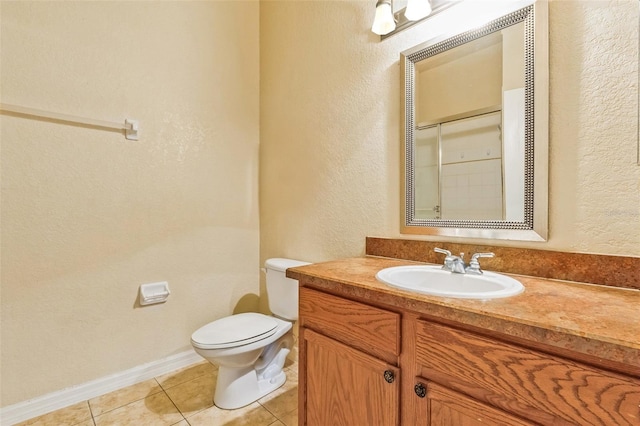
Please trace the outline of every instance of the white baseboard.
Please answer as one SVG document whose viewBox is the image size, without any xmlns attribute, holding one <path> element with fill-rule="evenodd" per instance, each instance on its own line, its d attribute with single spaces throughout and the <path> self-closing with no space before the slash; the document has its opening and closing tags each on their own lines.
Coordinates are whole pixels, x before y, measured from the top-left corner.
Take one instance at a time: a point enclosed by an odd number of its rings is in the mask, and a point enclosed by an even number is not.
<svg viewBox="0 0 640 426">
<path fill-rule="evenodd" d="M 0 408 L 0 422 L 1 426 L 7 426 L 45 414 L 68 406 L 83 401 L 162 375 L 204 360 L 193 349 L 172 356 L 145 364 L 108 376 L 41 396 L 33 399 Z"/>
</svg>

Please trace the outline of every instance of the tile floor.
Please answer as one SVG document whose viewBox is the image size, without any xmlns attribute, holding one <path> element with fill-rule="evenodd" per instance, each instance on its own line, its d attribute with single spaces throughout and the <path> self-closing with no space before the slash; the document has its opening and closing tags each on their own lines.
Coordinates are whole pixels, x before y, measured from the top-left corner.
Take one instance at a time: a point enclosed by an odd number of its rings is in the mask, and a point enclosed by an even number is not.
<svg viewBox="0 0 640 426">
<path fill-rule="evenodd" d="M 297 396 L 298 386 L 297 363 L 287 360 L 285 367 L 287 381 L 282 387 L 254 403 L 237 410 L 221 410 L 213 405 L 214 387 L 218 368 L 205 361 L 141 383 L 103 395 L 21 423 L 18 425 L 85 426 L 119 425 L 154 426 L 170 425 L 185 426 L 237 426 L 241 425 L 262 426 L 297 426 Z"/>
</svg>

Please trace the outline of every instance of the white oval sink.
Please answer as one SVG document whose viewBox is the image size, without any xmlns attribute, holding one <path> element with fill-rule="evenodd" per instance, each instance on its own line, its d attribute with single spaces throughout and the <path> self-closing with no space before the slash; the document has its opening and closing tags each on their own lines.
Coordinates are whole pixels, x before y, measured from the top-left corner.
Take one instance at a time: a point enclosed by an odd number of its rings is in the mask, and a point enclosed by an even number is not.
<svg viewBox="0 0 640 426">
<path fill-rule="evenodd" d="M 524 292 L 524 286 L 518 281 L 510 277 L 495 273 L 484 271 L 483 275 L 464 274 L 454 273 L 444 270 L 441 266 L 425 265 L 402 266 L 387 268 L 379 271 L 376 275 L 376 279 L 386 284 L 410 291 L 445 297 L 473 299 L 489 299 L 509 297 Z"/>
</svg>

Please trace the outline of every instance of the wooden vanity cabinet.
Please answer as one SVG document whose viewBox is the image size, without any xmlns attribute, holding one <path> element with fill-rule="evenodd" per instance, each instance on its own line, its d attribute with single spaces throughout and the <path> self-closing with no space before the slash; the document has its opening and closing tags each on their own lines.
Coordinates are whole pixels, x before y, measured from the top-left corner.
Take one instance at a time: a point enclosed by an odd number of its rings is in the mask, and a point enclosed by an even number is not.
<svg viewBox="0 0 640 426">
<path fill-rule="evenodd" d="M 299 425 L 320 426 L 390 426 L 402 424 L 406 426 L 557 425 L 640 425 L 640 380 L 637 375 L 628 375 L 603 369 L 595 356 L 593 365 L 585 364 L 583 353 L 581 361 L 571 360 L 566 351 L 559 355 L 540 341 L 530 348 L 503 335 L 449 322 L 445 324 L 419 313 L 398 308 L 384 309 L 366 302 L 319 291 L 303 285 L 300 289 L 299 394 Z"/>
<path fill-rule="evenodd" d="M 299 425 L 317 426 L 340 425 L 356 426 L 381 425 L 399 425 L 400 403 L 399 371 L 398 367 L 400 315 L 395 313 L 303 287 L 300 291 L 299 392 Z"/>
</svg>

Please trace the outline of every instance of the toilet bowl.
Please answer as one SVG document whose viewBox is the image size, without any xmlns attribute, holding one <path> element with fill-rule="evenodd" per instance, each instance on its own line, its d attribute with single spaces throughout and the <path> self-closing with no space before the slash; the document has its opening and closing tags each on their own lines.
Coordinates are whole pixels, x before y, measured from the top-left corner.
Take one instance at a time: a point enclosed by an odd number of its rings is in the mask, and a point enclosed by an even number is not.
<svg viewBox="0 0 640 426">
<path fill-rule="evenodd" d="M 298 300 L 298 282 L 285 277 L 286 268 L 304 265 L 309 263 L 288 259 L 277 259 L 266 260 L 265 267 L 269 306 L 274 316 L 270 316 L 258 313 L 245 313 L 228 316 L 204 325 L 192 334 L 191 341 L 195 351 L 201 356 L 219 367 L 214 397 L 214 405 L 224 409 L 235 409 L 248 405 L 275 390 L 285 383 L 287 377 L 282 368 L 293 345 L 292 322 L 297 320 Z"/>
</svg>

